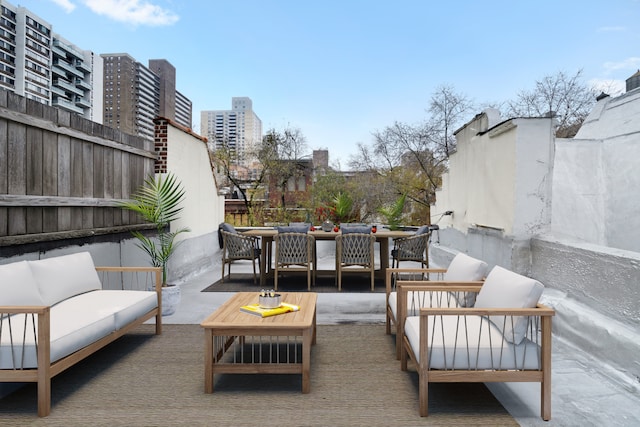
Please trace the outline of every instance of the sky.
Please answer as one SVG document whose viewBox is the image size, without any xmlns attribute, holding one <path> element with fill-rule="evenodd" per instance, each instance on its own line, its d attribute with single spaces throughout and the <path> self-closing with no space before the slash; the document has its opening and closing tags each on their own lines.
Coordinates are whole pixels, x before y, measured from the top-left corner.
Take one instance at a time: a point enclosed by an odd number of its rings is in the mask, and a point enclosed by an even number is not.
<svg viewBox="0 0 640 427">
<path fill-rule="evenodd" d="M 562 72 L 572 76 L 581 70 L 585 83 L 611 92 L 624 91 L 624 81 L 640 68 L 640 0 L 540 0 L 534 1 L 494 0 L 480 1 L 374 0 L 59 0 L 13 0 L 9 3 L 27 8 L 53 26 L 53 31 L 82 49 L 100 54 L 125 52 L 147 67 L 149 59 L 167 59 L 176 69 L 176 89 L 193 102 L 193 130 L 200 132 L 200 111 L 231 109 L 231 97 L 245 96 L 252 99 L 254 111 L 262 121 L 264 133 L 270 129 L 300 128 L 310 150 L 329 149 L 330 164 L 344 168 L 359 143 L 371 145 L 372 135 L 397 121 L 414 125 L 426 120 L 430 97 L 445 84 L 479 105 L 496 104 L 515 98 L 519 92 L 534 90 L 536 80 Z"/>
</svg>

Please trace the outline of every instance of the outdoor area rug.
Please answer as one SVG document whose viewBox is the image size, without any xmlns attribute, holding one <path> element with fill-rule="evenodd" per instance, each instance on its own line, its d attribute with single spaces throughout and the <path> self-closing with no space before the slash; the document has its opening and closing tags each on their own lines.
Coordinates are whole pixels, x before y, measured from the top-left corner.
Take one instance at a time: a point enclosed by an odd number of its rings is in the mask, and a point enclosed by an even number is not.
<svg viewBox="0 0 640 427">
<path fill-rule="evenodd" d="M 204 394 L 204 333 L 200 325 L 164 325 L 162 336 L 153 335 L 153 325 L 144 325 L 52 379 L 52 413 L 46 418 L 37 418 L 36 385 L 29 384 L 0 400 L 0 425 L 5 426 L 219 426 L 429 426 L 518 426 L 516 422 L 482 383 L 434 384 L 430 385 L 430 416 L 421 419 L 418 412 L 418 378 L 415 371 L 402 372 L 396 359 L 393 337 L 385 335 L 383 324 L 318 325 L 317 343 L 312 349 L 311 393 L 301 394 L 301 375 L 276 375 L 216 374 L 213 394 Z"/>
<path fill-rule="evenodd" d="M 202 292 L 217 292 L 258 291 L 262 288 L 269 289 L 274 289 L 274 283 L 273 278 L 267 279 L 266 284 L 261 287 L 258 280 L 256 285 L 253 281 L 253 274 L 237 273 L 232 273 L 230 278 L 226 276 L 223 284 L 220 280 L 202 290 Z M 365 275 L 353 273 L 348 273 L 343 276 L 342 283 L 342 292 L 350 293 L 371 292 L 370 277 Z M 296 274 L 295 272 L 280 276 L 278 283 L 278 290 L 292 292 L 304 292 L 308 290 L 306 273 Z M 311 290 L 318 293 L 327 293 L 338 292 L 335 275 L 318 275 L 315 284 Z M 385 292 L 385 284 L 383 279 L 376 279 L 374 285 L 375 289 L 374 292 Z"/>
</svg>

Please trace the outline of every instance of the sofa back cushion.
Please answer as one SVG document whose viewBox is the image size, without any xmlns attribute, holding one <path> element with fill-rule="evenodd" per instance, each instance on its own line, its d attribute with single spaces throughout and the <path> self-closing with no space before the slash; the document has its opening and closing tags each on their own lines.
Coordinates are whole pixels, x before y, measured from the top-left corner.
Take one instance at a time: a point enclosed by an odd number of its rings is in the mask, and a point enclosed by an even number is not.
<svg viewBox="0 0 640 427">
<path fill-rule="evenodd" d="M 91 256 L 89 252 L 83 252 L 68 255 L 55 257 L 34 261 L 29 261 L 29 265 L 32 271 L 41 294 L 43 301 L 46 305 L 53 305 L 59 302 L 76 295 L 90 291 L 101 289 L 102 287 L 101 283 Z"/>
<path fill-rule="evenodd" d="M 487 273 L 488 266 L 485 262 L 462 253 L 458 253 L 451 262 L 443 278 L 445 281 L 456 282 L 479 281 L 484 279 Z M 475 294 L 469 293 L 465 296 L 460 293 L 457 297 L 459 304 L 464 307 L 470 307 L 474 305 L 475 301 Z"/>
<path fill-rule="evenodd" d="M 458 253 L 451 262 L 444 276 L 444 281 L 481 281 L 486 276 L 488 266 L 486 262 L 477 259 L 462 253 Z"/>
<path fill-rule="evenodd" d="M 491 271 L 487 277 L 476 299 L 475 308 L 535 308 L 542 294 L 544 287 L 541 283 L 535 280 L 510 271 L 496 265 Z M 505 339 L 510 343 L 518 344 L 524 339 L 528 322 L 527 317 L 507 316 L 505 322 L 505 316 L 490 316 L 490 320 L 501 330 Z"/>
<path fill-rule="evenodd" d="M 0 306 L 15 306 L 25 305 L 40 306 L 44 305 L 37 283 L 26 260 L 4 265 L 0 265 Z"/>
</svg>

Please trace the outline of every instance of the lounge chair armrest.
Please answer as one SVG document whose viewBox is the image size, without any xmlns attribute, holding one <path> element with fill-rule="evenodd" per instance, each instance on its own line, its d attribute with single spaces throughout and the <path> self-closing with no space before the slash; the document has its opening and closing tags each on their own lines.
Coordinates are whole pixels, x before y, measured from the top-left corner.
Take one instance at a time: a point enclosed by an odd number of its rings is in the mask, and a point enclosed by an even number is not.
<svg viewBox="0 0 640 427">
<path fill-rule="evenodd" d="M 0 314 L 43 314 L 48 311 L 49 311 L 50 307 L 48 306 L 0 306 Z"/>
<path fill-rule="evenodd" d="M 420 308 L 420 316 L 448 315 L 457 316 L 475 315 L 474 316 L 555 316 L 555 310 L 543 306 L 539 306 L 535 308 L 476 308 L 472 307 L 466 308 Z"/>
<path fill-rule="evenodd" d="M 456 282 L 450 281 L 404 281 L 398 284 L 397 289 L 398 293 L 404 292 L 405 293 L 416 291 L 435 292 L 442 292 L 446 291 L 455 292 L 479 292 L 483 284 L 483 281 Z"/>
<path fill-rule="evenodd" d="M 387 295 L 392 291 L 393 287 L 393 278 L 395 274 L 407 273 L 416 274 L 426 274 L 427 276 L 430 274 L 443 274 L 447 272 L 447 269 L 441 268 L 401 268 L 387 268 L 386 273 L 385 282 Z"/>
</svg>

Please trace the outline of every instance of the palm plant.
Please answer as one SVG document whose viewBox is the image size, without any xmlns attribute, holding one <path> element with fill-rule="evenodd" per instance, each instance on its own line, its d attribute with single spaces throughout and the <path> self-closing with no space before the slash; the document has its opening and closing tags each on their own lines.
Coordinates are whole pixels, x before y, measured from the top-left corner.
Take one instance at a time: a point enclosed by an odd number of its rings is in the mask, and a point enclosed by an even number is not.
<svg viewBox="0 0 640 427">
<path fill-rule="evenodd" d="M 173 174 L 166 175 L 150 175 L 130 200 L 119 203 L 120 207 L 137 213 L 146 221 L 155 225 L 157 232 L 157 241 L 148 237 L 137 231 L 132 231 L 132 235 L 139 240 L 137 246 L 149 255 L 153 266 L 162 268 L 162 287 L 167 286 L 167 264 L 178 243 L 174 243 L 176 236 L 181 233 L 191 231 L 186 226 L 171 233 L 169 226 L 170 222 L 178 218 L 183 209 L 179 204 L 184 200 L 185 192 L 181 184 Z"/>
<path fill-rule="evenodd" d="M 352 215 L 353 201 L 350 196 L 346 193 L 342 192 L 338 192 L 333 198 L 332 202 L 333 204 L 333 209 L 335 213 L 335 218 L 338 223 L 347 222 L 351 219 Z"/>
<path fill-rule="evenodd" d="M 385 217 L 388 226 L 390 230 L 395 230 L 399 229 L 402 219 L 402 215 L 406 199 L 406 194 L 403 194 L 391 205 L 379 208 L 378 212 Z"/>
</svg>

